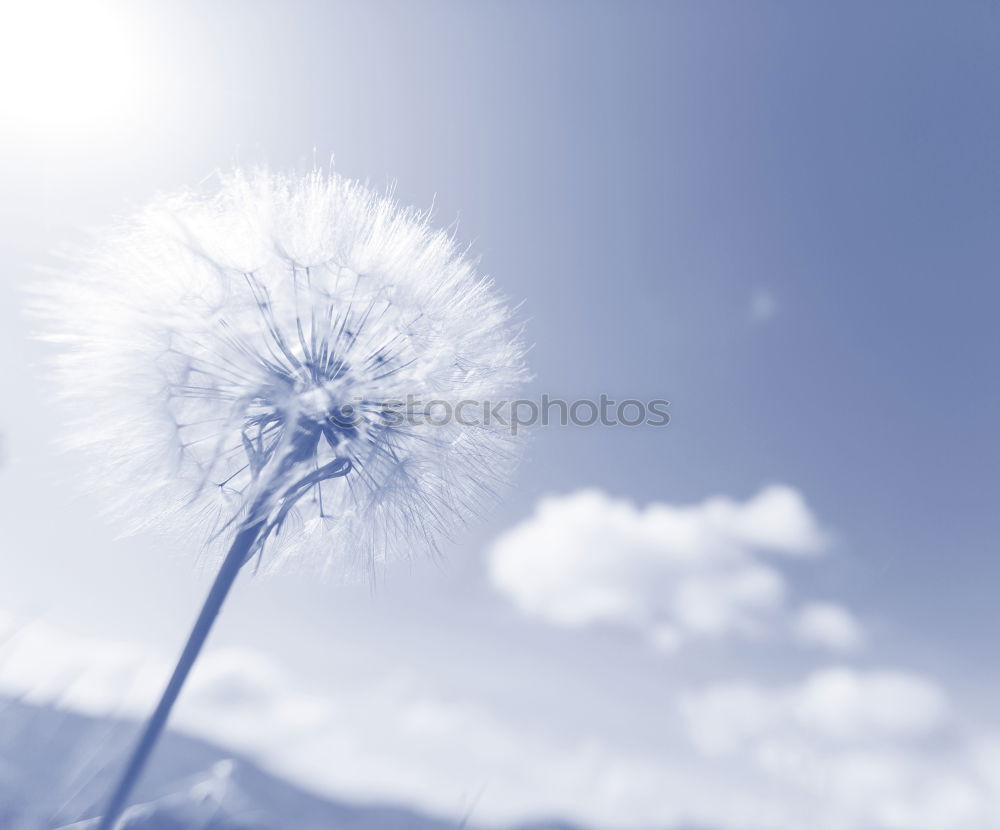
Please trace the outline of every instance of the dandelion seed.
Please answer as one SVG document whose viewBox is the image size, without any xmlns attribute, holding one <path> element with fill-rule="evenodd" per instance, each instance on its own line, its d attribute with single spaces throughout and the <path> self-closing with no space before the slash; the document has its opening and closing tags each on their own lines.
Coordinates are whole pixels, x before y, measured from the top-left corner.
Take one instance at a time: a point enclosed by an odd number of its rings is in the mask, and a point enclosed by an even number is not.
<svg viewBox="0 0 1000 830">
<path fill-rule="evenodd" d="M 203 549 L 222 558 L 222 567 L 166 691 L 103 818 L 102 830 L 113 827 L 237 573 L 251 560 L 266 568 L 315 560 L 342 575 L 368 573 L 382 562 L 436 548 L 437 539 L 479 511 L 508 474 L 516 457 L 511 437 L 498 425 L 418 422 L 405 417 L 406 400 L 489 400 L 510 394 L 525 377 L 524 349 L 505 305 L 446 235 L 429 227 L 425 218 L 332 173 L 289 177 L 260 171 L 222 176 L 214 194 L 190 192 L 161 200 L 112 233 L 76 272 L 53 280 L 42 291 L 40 308 L 63 352 L 57 369 L 63 391 L 78 415 L 73 442 L 90 451 L 96 478 L 131 525 L 191 529 Z"/>
</svg>

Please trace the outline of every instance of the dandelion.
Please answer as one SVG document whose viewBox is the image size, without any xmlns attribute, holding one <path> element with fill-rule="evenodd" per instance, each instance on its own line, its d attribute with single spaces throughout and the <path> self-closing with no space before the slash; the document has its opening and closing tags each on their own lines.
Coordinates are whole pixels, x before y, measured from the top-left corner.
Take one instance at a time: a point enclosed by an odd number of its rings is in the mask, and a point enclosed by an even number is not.
<svg viewBox="0 0 1000 830">
<path fill-rule="evenodd" d="M 371 572 L 382 563 L 436 548 L 436 540 L 478 512 L 493 498 L 517 458 L 512 436 L 499 424 L 413 419 L 406 402 L 489 400 L 508 395 L 525 378 L 524 349 L 507 307 L 447 235 L 428 226 L 427 217 L 329 172 L 287 177 L 259 170 L 222 176 L 214 193 L 188 192 L 161 199 L 109 235 L 75 270 L 44 286 L 41 305 L 50 336 L 62 345 L 57 369 L 63 392 L 77 416 L 72 441 L 90 453 L 95 477 L 133 529 L 150 525 L 183 530 L 222 565 L 177 666 L 103 816 L 101 830 L 113 828 L 236 576 L 250 562 L 263 569 L 311 561 L 344 576 Z"/>
</svg>

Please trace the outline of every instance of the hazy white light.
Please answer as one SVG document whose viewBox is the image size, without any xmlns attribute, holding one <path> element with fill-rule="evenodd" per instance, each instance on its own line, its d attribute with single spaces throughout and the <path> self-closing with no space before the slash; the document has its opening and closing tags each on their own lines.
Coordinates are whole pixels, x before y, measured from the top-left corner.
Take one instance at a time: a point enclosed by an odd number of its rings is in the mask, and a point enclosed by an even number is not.
<svg viewBox="0 0 1000 830">
<path fill-rule="evenodd" d="M 7 5 L 0 17 L 0 101 L 6 132 L 19 134 L 38 140 L 75 138 L 83 135 L 108 133 L 135 118 L 142 76 L 142 50 L 123 7 L 105 3 L 79 2 L 27 2 Z"/>
</svg>

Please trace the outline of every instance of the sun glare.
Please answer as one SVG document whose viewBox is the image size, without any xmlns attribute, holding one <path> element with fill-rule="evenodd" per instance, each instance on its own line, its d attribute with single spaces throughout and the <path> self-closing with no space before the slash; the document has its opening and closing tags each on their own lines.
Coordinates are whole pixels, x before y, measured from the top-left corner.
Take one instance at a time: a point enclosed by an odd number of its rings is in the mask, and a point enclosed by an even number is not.
<svg viewBox="0 0 1000 830">
<path fill-rule="evenodd" d="M 63 141 L 109 134 L 133 118 L 141 101 L 139 93 L 143 66 L 142 50 L 122 5 L 68 1 L 64 2 L 24 2 L 20 6 L 8 5 L 0 18 L 0 86 L 5 133 L 37 141 L 56 140 Z"/>
</svg>

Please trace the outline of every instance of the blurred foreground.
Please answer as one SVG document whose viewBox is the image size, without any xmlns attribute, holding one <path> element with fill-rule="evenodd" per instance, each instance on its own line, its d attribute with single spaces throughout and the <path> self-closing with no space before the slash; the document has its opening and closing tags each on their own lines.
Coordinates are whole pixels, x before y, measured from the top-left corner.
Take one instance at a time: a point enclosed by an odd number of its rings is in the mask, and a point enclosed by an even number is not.
<svg viewBox="0 0 1000 830">
<path fill-rule="evenodd" d="M 136 793 L 137 804 L 127 812 L 121 830 L 444 830 L 457 824 L 402 808 L 382 805 L 352 805 L 323 799 L 265 772 L 252 763 L 204 741 L 170 732 L 160 744 Z M 134 737 L 137 725 L 124 720 L 93 718 L 50 706 L 36 706 L 9 699 L 0 701 L 0 826 L 5 830 L 87 830 L 92 827 L 117 769 Z M 534 824 L 517 830 L 573 830 L 566 825 Z"/>
</svg>

